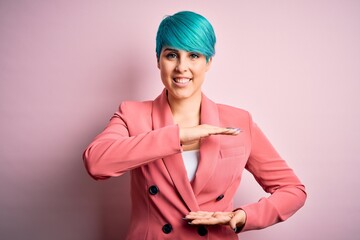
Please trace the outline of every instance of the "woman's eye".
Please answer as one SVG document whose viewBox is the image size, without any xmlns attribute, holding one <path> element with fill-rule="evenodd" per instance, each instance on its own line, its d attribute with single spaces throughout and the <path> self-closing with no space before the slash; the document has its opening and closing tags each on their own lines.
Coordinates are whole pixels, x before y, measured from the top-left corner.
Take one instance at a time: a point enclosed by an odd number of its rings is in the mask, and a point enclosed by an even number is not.
<svg viewBox="0 0 360 240">
<path fill-rule="evenodd" d="M 193 53 L 189 56 L 193 59 L 196 59 L 200 57 L 199 54 Z"/>
<path fill-rule="evenodd" d="M 173 53 L 168 53 L 167 55 L 166 53 L 166 58 L 170 59 L 174 59 L 177 58 L 177 54 Z"/>
</svg>

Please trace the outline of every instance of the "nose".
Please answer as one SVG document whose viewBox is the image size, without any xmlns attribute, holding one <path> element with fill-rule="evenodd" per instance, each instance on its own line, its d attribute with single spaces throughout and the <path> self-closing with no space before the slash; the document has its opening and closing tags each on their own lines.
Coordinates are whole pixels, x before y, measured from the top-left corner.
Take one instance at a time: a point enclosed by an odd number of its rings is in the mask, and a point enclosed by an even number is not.
<svg viewBox="0 0 360 240">
<path fill-rule="evenodd" d="M 179 58 L 176 66 L 175 70 L 179 72 L 186 72 L 188 69 L 188 64 L 186 60 L 186 59 Z"/>
</svg>

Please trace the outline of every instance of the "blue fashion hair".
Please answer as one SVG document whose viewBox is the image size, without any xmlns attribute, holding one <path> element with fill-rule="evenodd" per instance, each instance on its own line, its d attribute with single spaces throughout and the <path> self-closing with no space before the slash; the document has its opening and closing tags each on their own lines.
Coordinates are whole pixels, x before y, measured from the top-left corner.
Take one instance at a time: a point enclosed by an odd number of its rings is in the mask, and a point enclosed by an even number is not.
<svg viewBox="0 0 360 240">
<path fill-rule="evenodd" d="M 215 48 L 216 38 L 214 30 L 210 22 L 203 16 L 190 11 L 182 11 L 170 16 L 165 17 L 160 24 L 157 32 L 156 41 L 156 54 L 158 59 L 160 58 L 160 54 L 164 46 L 165 47 L 169 47 L 180 50 L 199 53 L 205 56 L 207 61 L 215 55 Z"/>
</svg>

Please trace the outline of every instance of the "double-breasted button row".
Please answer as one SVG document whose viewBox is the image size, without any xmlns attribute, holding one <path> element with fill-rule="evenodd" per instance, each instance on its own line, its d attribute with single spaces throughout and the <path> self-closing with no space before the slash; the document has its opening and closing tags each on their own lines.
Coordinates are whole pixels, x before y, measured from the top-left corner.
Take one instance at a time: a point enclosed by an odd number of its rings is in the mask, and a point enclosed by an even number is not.
<svg viewBox="0 0 360 240">
<path fill-rule="evenodd" d="M 162 231 L 166 234 L 169 234 L 172 230 L 173 229 L 171 224 L 168 223 L 166 224 L 162 227 Z"/>
<path fill-rule="evenodd" d="M 204 236 L 207 235 L 208 231 L 206 227 L 205 226 L 201 226 L 199 227 L 198 227 L 197 231 L 200 236 Z M 162 227 L 162 231 L 166 234 L 169 234 L 173 229 L 172 225 L 168 223 L 166 224 Z"/>
<path fill-rule="evenodd" d="M 151 195 L 155 195 L 159 193 L 159 188 L 155 185 L 151 185 L 148 189 L 149 194 Z M 167 223 L 164 226 L 163 224 L 162 231 L 166 234 L 168 234 L 172 232 L 173 228 L 171 224 Z M 205 226 L 199 226 L 197 230 L 198 234 L 201 236 L 203 236 L 207 235 L 208 231 Z M 224 196 L 223 193 L 216 198 L 216 201 L 220 201 Z"/>
<path fill-rule="evenodd" d="M 149 194 L 151 195 L 155 195 L 159 193 L 159 188 L 155 185 L 151 185 L 148 189 Z M 164 226 L 163 224 L 162 230 L 165 234 L 169 234 L 172 230 L 173 229 L 171 224 L 167 223 Z"/>
<path fill-rule="evenodd" d="M 201 236 L 205 236 L 208 232 L 208 231 L 205 226 L 202 226 L 198 227 L 198 234 Z"/>
<path fill-rule="evenodd" d="M 216 201 L 219 201 L 223 199 L 224 198 L 224 194 L 219 195 L 216 199 Z"/>
<path fill-rule="evenodd" d="M 155 195 L 159 192 L 159 188 L 155 185 L 151 185 L 153 186 L 150 186 L 148 190 L 151 195 Z"/>
</svg>

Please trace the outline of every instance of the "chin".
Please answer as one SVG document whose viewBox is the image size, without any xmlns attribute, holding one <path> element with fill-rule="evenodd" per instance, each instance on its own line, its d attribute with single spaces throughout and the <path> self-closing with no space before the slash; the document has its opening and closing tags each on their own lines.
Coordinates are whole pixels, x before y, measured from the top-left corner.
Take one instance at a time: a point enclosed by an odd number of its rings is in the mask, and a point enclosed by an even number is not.
<svg viewBox="0 0 360 240">
<path fill-rule="evenodd" d="M 169 94 L 171 94 L 174 99 L 181 100 L 190 99 L 198 94 L 197 93 L 197 92 L 191 90 L 187 90 L 183 89 L 179 90 L 175 89 L 176 90 L 168 90 Z M 198 92 L 201 94 L 201 91 Z"/>
</svg>

